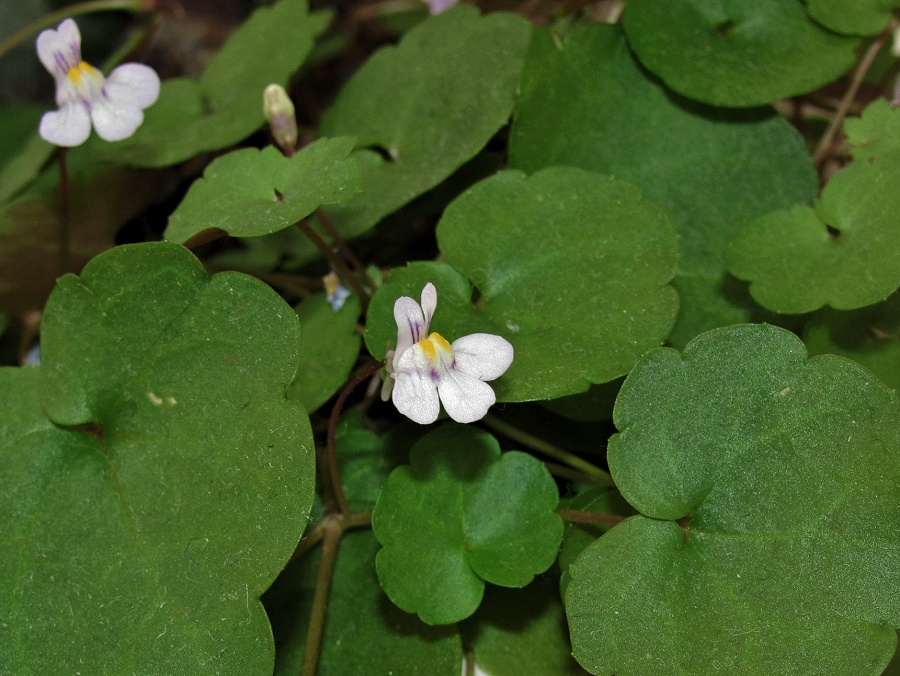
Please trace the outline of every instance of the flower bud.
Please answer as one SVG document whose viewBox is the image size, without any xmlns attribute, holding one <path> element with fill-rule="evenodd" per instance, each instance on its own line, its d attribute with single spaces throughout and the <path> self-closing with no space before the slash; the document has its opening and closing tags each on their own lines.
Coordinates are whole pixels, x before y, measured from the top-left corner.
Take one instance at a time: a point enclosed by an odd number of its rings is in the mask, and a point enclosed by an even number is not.
<svg viewBox="0 0 900 676">
<path fill-rule="evenodd" d="M 290 157 L 295 152 L 298 138 L 298 132 L 294 106 L 284 88 L 277 84 L 271 84 L 264 90 L 264 114 L 270 126 L 273 138 L 284 154 Z"/>
</svg>

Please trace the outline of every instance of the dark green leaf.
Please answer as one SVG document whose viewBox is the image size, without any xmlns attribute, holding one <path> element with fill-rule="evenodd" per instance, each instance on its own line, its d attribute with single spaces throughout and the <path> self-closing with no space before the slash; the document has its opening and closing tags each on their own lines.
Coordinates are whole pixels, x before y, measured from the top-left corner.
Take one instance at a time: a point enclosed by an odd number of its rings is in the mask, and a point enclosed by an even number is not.
<svg viewBox="0 0 900 676">
<path fill-rule="evenodd" d="M 374 55 L 350 80 L 322 121 L 321 134 L 328 136 L 350 135 L 358 139 L 362 194 L 351 202 L 328 210 L 341 232 L 347 237 L 366 231 L 387 215 L 441 182 L 476 154 L 508 120 L 514 104 L 530 32 L 529 24 L 516 15 L 497 13 L 482 18 L 473 6 L 459 6 L 425 21 L 405 35 L 398 46 L 385 48 Z"/>
<path fill-rule="evenodd" d="M 313 412 L 339 390 L 349 375 L 359 354 L 361 340 L 355 329 L 360 312 L 360 301 L 354 296 L 349 297 L 343 307 L 336 313 L 324 295 L 317 295 L 302 302 L 296 309 L 302 329 L 301 357 L 296 376 L 288 391 L 288 398 L 301 400 L 308 412 Z"/>
<path fill-rule="evenodd" d="M 0 592 L 6 600 L 0 650 L 9 673 L 124 673 L 271 674 L 274 658 L 270 627 L 259 600 L 292 552 L 306 524 L 313 491 L 312 433 L 301 407 L 283 396 L 297 365 L 298 321 L 281 299 L 257 280 L 231 272 L 210 278 L 192 254 L 173 244 L 123 246 L 93 260 L 79 277 L 63 276 L 47 305 L 42 327 L 42 367 L 0 370 L 0 453 L 3 506 L 0 510 L 6 566 L 0 572 Z"/>
<path fill-rule="evenodd" d="M 623 23 L 629 42 L 642 63 L 677 92 L 692 99 L 719 106 L 745 107 L 769 104 L 780 99 L 812 91 L 836 79 L 854 65 L 857 40 L 832 34 L 813 23 L 798 0 L 671 0 L 663 4 L 657 0 L 629 0 Z"/>
<path fill-rule="evenodd" d="M 553 479 L 541 463 L 529 455 L 513 451 L 502 454 L 493 436 L 469 426 L 445 424 L 422 438 L 410 451 L 410 464 L 393 470 L 384 486 L 373 515 L 373 532 L 383 547 L 375 560 L 379 581 L 392 601 L 404 611 L 417 613 L 428 624 L 448 624 L 470 616 L 481 602 L 485 581 L 508 587 L 523 587 L 555 561 L 562 533 L 562 521 L 554 511 L 559 496 Z"/>
<path fill-rule="evenodd" d="M 751 675 L 880 674 L 893 653 L 900 616 L 900 537 L 895 527 L 900 515 L 900 403 L 891 391 L 854 362 L 830 355 L 807 360 L 803 344 L 789 332 L 766 325 L 744 325 L 710 331 L 691 342 L 682 354 L 669 348 L 650 351 L 629 375 L 616 404 L 615 422 L 621 432 L 610 439 L 609 466 L 620 491 L 644 516 L 631 517 L 588 547 L 571 567 L 566 603 L 575 655 L 593 673 L 629 675 L 742 673 Z"/>
<path fill-rule="evenodd" d="M 851 149 L 854 160 L 866 160 L 886 153 L 900 150 L 900 109 L 894 108 L 886 99 L 877 99 L 865 108 L 859 118 L 848 118 L 845 122 L 845 129 Z"/>
<path fill-rule="evenodd" d="M 344 201 L 358 192 L 358 170 L 355 160 L 348 157 L 354 143 L 351 138 L 320 139 L 289 158 L 271 145 L 263 149 L 247 148 L 230 153 L 215 160 L 206 168 L 203 178 L 196 181 L 169 220 L 164 237 L 180 244 L 206 229 L 219 229 L 232 236 L 247 237 L 266 235 L 292 226 L 324 204 Z"/>
<path fill-rule="evenodd" d="M 807 10 L 812 18 L 827 28 L 836 32 L 851 35 L 874 35 L 886 28 L 892 16 L 892 12 L 900 7 L 898 0 L 807 0 Z"/>
<path fill-rule="evenodd" d="M 576 28 L 561 46 L 548 31 L 536 32 L 524 72 L 521 100 L 511 134 L 510 165 L 531 172 L 553 165 L 568 165 L 617 176 L 642 187 L 646 195 L 668 209 L 681 236 L 682 260 L 680 272 L 673 282 L 682 303 L 679 316 L 669 342 L 680 346 L 703 330 L 762 317 L 743 287 L 725 273 L 724 250 L 741 222 L 779 208 L 812 201 L 818 181 L 802 139 L 786 121 L 767 110 L 726 112 L 685 101 L 650 79 L 635 62 L 617 26 L 586 25 Z"/>
</svg>

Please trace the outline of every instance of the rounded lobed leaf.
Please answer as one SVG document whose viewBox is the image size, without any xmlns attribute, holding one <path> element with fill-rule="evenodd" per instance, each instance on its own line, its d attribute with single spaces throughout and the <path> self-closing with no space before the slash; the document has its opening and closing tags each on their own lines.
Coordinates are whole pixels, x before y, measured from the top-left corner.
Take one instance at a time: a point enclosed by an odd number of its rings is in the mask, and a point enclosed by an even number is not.
<svg viewBox="0 0 900 676">
<path fill-rule="evenodd" d="M 877 99 L 866 107 L 859 118 L 848 118 L 845 122 L 845 129 L 854 160 L 867 160 L 882 155 L 900 150 L 900 108 L 895 108 L 885 99 Z"/>
<path fill-rule="evenodd" d="M 7 565 L 0 574 L 0 592 L 7 600 L 0 646 L 6 666 L 19 673 L 55 673 L 60 671 L 271 674 L 274 657 L 269 624 L 258 599 L 287 561 L 306 525 L 313 495 L 313 440 L 302 406 L 284 397 L 297 366 L 299 337 L 297 317 L 273 291 L 257 280 L 232 272 L 209 277 L 191 253 L 176 245 L 157 243 L 119 247 L 90 261 L 80 277 L 63 276 L 46 307 L 42 329 L 42 365 L 37 369 L 7 369 L 0 384 L 3 425 L 0 437 L 4 506 L 0 511 Z"/>
<path fill-rule="evenodd" d="M 773 210 L 814 200 L 818 181 L 804 141 L 785 119 L 767 109 L 725 111 L 685 100 L 662 85 L 636 62 L 618 26 L 591 24 L 578 26 L 562 41 L 545 29 L 536 31 L 523 72 L 522 92 L 510 136 L 510 166 L 530 172 L 554 165 L 565 165 L 613 175 L 641 187 L 647 197 L 667 208 L 679 233 L 682 257 L 678 274 L 672 282 L 680 297 L 679 315 L 667 341 L 681 347 L 700 332 L 720 326 L 751 321 L 774 321 L 749 296 L 744 286 L 727 274 L 723 252 L 742 223 Z"/>
<path fill-rule="evenodd" d="M 831 179 L 814 208 L 802 206 L 770 213 L 746 224 L 729 246 L 726 255 L 730 272 L 739 278 L 750 281 L 750 294 L 762 305 L 777 312 L 800 313 L 812 311 L 826 305 L 842 310 L 856 309 L 882 301 L 900 286 L 900 248 L 894 245 L 900 240 L 900 189 L 900 151 L 893 151 L 867 161 L 854 161 Z"/>
<path fill-rule="evenodd" d="M 416 613 L 427 624 L 449 624 L 470 616 L 481 602 L 485 581 L 508 587 L 523 587 L 554 563 L 562 535 L 563 521 L 554 511 L 559 498 L 555 483 L 543 465 L 532 456 L 514 451 L 501 454 L 497 441 L 488 433 L 461 425 L 446 424 L 427 434 L 411 448 L 409 465 L 396 468 L 388 477 L 373 513 L 373 530 L 382 547 L 375 561 L 379 580 L 389 598 L 404 611 Z"/>
<path fill-rule="evenodd" d="M 900 620 L 900 538 L 895 527 L 900 515 L 900 403 L 890 390 L 853 362 L 833 355 L 807 359 L 802 343 L 789 332 L 766 325 L 743 325 L 707 332 L 688 344 L 683 354 L 666 348 L 649 352 L 629 375 L 615 407 L 615 425 L 622 431 L 610 439 L 609 466 L 620 491 L 644 516 L 630 517 L 587 548 L 571 567 L 566 603 L 576 658 L 593 673 L 642 674 L 880 674 L 895 648 L 895 628 Z"/>
<path fill-rule="evenodd" d="M 327 136 L 350 135 L 358 139 L 362 192 L 355 200 L 327 210 L 345 237 L 360 234 L 400 207 L 440 183 L 480 151 L 509 118 L 515 104 L 521 71 L 530 35 L 530 25 L 520 17 L 502 12 L 481 17 L 476 8 L 462 5 L 432 17 L 405 34 L 398 46 L 381 49 L 354 74 L 322 121 L 321 132 Z"/>
<path fill-rule="evenodd" d="M 323 205 L 347 200 L 358 192 L 358 170 L 356 161 L 348 156 L 355 142 L 349 138 L 319 139 L 288 158 L 272 145 L 260 150 L 253 148 L 241 149 L 218 158 L 207 167 L 202 178 L 194 182 L 182 202 L 171 215 L 164 235 L 169 241 L 183 243 L 204 230 L 216 229 L 236 237 L 254 237 L 270 234 L 292 226 Z"/>
<path fill-rule="evenodd" d="M 893 11 L 900 8 L 900 1 L 896 0 L 808 0 L 806 9 L 812 18 L 827 28 L 838 33 L 853 35 L 874 35 L 886 28 L 891 19 Z"/>
<path fill-rule="evenodd" d="M 853 65 L 858 41 L 826 31 L 813 22 L 798 0 L 677 0 L 661 3 L 656 0 L 629 0 L 623 19 L 623 25 L 630 44 L 642 63 L 674 90 L 690 98 L 717 106 L 746 107 L 770 104 L 780 99 L 812 91 L 836 79 Z"/>
</svg>

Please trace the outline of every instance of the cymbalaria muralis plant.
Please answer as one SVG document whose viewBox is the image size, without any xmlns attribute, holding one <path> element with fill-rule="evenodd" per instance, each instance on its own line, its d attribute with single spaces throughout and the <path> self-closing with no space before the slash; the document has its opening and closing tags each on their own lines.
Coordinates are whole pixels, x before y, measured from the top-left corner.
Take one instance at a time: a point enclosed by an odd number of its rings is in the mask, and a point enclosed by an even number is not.
<svg viewBox="0 0 900 676">
<path fill-rule="evenodd" d="M 900 112 L 895 101 L 900 59 L 891 47 L 900 22 L 900 0 L 549 1 L 506 6 L 443 2 L 245 2 L 242 21 L 186 0 L 99 0 L 44 17 L 14 8 L 1 49 L 0 128 L 0 530 L 0 674 L 459 675 L 707 676 L 712 674 L 870 676 L 899 672 L 900 580 Z"/>
</svg>

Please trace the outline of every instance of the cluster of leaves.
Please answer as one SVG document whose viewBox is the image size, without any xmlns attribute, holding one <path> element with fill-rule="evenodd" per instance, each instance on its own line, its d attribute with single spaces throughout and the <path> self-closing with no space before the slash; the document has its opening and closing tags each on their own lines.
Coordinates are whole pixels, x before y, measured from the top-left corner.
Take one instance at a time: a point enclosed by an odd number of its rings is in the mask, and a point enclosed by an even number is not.
<svg viewBox="0 0 900 676">
<path fill-rule="evenodd" d="M 299 0 L 283 0 L 254 12 L 195 77 L 169 79 L 134 137 L 110 145 L 95 138 L 68 154 L 68 187 L 61 190 L 51 148 L 35 135 L 40 110 L 25 105 L 1 110 L 0 198 L 0 348 L 29 337 L 20 320 L 41 311 L 40 365 L 0 368 L 0 480 L 3 484 L 0 649 L 3 673 L 459 674 L 464 652 L 490 674 L 882 674 L 895 651 L 900 613 L 900 111 L 878 98 L 845 122 L 846 144 L 825 147 L 821 182 L 809 149 L 823 131 L 812 119 L 795 127 L 773 107 L 791 96 L 798 112 L 815 91 L 840 78 L 886 41 L 899 0 L 628 1 L 620 25 L 587 18 L 618 3 L 598 2 L 576 15 L 524 16 L 460 6 L 430 18 L 424 8 L 406 15 L 398 43 L 373 52 L 342 87 L 307 144 L 291 155 L 262 143 L 262 90 L 271 82 L 302 89 L 312 61 L 326 62 L 347 29 Z M 415 426 L 377 399 L 375 382 L 344 411 L 343 404 L 397 340 L 392 307 L 398 296 L 417 297 L 429 281 L 439 290 L 433 329 L 452 340 L 475 331 L 501 335 L 515 347 L 515 361 L 494 386 L 500 406 L 480 425 Z M 163 202 L 162 240 L 115 246 L 117 232 Z M 355 295 L 333 306 L 318 280 L 331 266 Z"/>
</svg>

